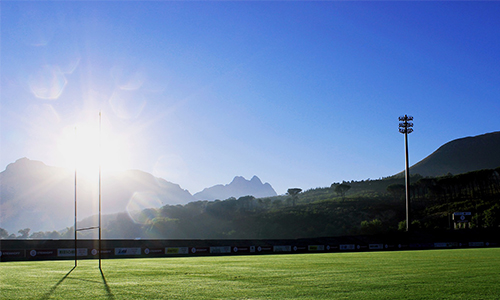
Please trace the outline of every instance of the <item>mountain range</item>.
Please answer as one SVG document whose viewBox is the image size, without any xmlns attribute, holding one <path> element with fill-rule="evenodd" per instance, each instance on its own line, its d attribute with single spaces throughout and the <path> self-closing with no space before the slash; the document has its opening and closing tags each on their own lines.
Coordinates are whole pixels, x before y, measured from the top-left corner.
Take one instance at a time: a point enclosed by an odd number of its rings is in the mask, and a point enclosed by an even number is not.
<svg viewBox="0 0 500 300">
<path fill-rule="evenodd" d="M 74 173 L 65 169 L 48 166 L 41 162 L 22 158 L 11 164 L 0 174 L 0 227 L 12 233 L 24 228 L 30 228 L 34 231 L 45 231 L 60 230 L 74 223 L 74 200 L 75 196 Z M 141 171 L 131 170 L 104 176 L 102 182 L 103 214 L 130 213 L 147 208 L 157 208 L 166 205 L 186 204 L 198 200 L 223 200 L 233 197 L 252 195 L 257 198 L 276 196 L 276 193 L 269 183 L 263 183 L 256 175 L 250 180 L 237 176 L 227 185 L 220 184 L 207 188 L 193 195 L 176 184 Z M 459 174 L 484 169 L 493 169 L 500 166 L 500 131 L 477 136 L 462 138 L 446 143 L 424 159 L 411 167 L 410 173 L 433 177 L 449 174 Z M 98 212 L 98 189 L 96 181 L 80 178 L 77 185 L 78 213 L 78 220 L 94 215 Z"/>
<path fill-rule="evenodd" d="M 44 231 L 61 230 L 74 223 L 75 190 L 75 173 L 62 168 L 47 166 L 43 162 L 31 160 L 27 158 L 22 158 L 8 165 L 4 171 L 0 173 L 0 227 L 12 233 L 20 229 L 27 228 Z M 249 181 L 237 176 L 229 185 L 218 185 L 203 191 L 211 191 L 210 197 L 205 198 L 206 193 L 200 192 L 194 197 L 189 191 L 182 189 L 179 185 L 154 176 L 148 173 L 136 170 L 127 171 L 107 174 L 102 177 L 102 214 L 112 214 L 123 212 L 133 213 L 148 208 L 157 208 L 167 205 L 186 204 L 193 201 L 202 200 L 225 199 L 231 197 L 239 197 L 243 195 L 252 195 L 256 197 L 275 196 L 276 193 L 269 183 L 263 184 L 256 175 Z M 79 220 L 98 213 L 98 200 L 99 196 L 97 180 L 90 180 L 82 176 L 77 176 L 76 194 Z"/>
</svg>

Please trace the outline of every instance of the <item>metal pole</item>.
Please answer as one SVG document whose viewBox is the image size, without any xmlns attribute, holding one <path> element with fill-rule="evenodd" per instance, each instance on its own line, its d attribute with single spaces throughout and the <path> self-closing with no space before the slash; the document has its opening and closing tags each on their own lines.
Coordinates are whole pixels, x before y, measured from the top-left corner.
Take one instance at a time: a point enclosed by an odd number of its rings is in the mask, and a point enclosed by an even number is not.
<svg viewBox="0 0 500 300">
<path fill-rule="evenodd" d="M 405 175 L 406 195 L 406 232 L 410 231 L 410 183 L 409 166 L 409 162 L 408 141 L 408 134 L 409 133 L 405 132 Z"/>
<path fill-rule="evenodd" d="M 101 172 L 102 166 L 101 168 L 102 162 L 102 140 L 101 119 L 101 112 L 99 112 L 99 164 L 99 268 L 102 273 L 101 262 L 101 211 Z"/>
<path fill-rule="evenodd" d="M 74 216 L 74 235 L 75 259 L 75 269 L 77 265 L 77 154 L 76 156 L 77 150 L 76 152 L 77 144 L 77 129 L 75 126 L 75 158 L 74 179 L 74 203 L 75 207 Z"/>
<path fill-rule="evenodd" d="M 410 202 L 410 186 L 409 163 L 408 140 L 408 134 L 413 132 L 413 122 L 408 122 L 413 120 L 413 116 L 403 115 L 405 116 L 399 117 L 399 121 L 403 123 L 399 123 L 399 132 L 405 134 L 405 180 L 406 202 L 406 231 L 410 231 L 410 222 L 411 218 L 410 215 L 411 211 Z"/>
</svg>

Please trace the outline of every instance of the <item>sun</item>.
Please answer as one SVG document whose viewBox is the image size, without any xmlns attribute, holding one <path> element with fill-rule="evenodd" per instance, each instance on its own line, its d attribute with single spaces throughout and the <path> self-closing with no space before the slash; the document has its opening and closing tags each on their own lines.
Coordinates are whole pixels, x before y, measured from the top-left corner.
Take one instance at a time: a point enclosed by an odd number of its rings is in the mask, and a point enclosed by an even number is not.
<svg viewBox="0 0 500 300">
<path fill-rule="evenodd" d="M 59 152 L 62 154 L 65 166 L 70 169 L 75 170 L 80 174 L 84 176 L 94 176 L 98 175 L 100 170 L 107 173 L 112 172 L 122 171 L 128 168 L 130 159 L 129 148 L 124 137 L 113 133 L 109 126 L 100 125 L 99 120 L 91 120 L 79 123 L 74 126 L 68 126 L 64 131 L 59 141 L 58 146 Z"/>
</svg>

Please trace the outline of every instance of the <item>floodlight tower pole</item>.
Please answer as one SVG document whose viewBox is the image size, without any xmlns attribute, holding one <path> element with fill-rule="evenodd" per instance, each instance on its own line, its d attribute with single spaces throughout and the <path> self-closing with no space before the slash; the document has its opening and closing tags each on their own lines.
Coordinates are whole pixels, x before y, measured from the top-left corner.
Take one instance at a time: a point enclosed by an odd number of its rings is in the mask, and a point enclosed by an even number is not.
<svg viewBox="0 0 500 300">
<path fill-rule="evenodd" d="M 399 123 L 399 132 L 404 134 L 405 138 L 405 180 L 406 202 L 406 232 L 410 231 L 410 187 L 409 164 L 408 140 L 408 133 L 413 132 L 413 123 L 408 121 L 413 121 L 413 117 L 405 115 L 403 117 L 399 117 L 399 121 L 402 123 Z"/>
</svg>

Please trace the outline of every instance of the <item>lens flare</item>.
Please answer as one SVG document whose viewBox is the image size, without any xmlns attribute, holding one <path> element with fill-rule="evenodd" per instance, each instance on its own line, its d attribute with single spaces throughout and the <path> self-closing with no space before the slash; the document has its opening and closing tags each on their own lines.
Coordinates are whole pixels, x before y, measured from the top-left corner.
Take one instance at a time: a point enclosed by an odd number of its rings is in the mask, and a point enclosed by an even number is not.
<svg viewBox="0 0 500 300">
<path fill-rule="evenodd" d="M 140 115 L 146 104 L 146 101 L 144 95 L 141 91 L 133 90 L 128 90 L 116 89 L 109 100 L 109 103 L 114 113 L 122 119 L 135 119 Z"/>
<path fill-rule="evenodd" d="M 127 205 L 126 210 L 128 214 L 133 221 L 138 224 L 145 224 L 154 218 L 154 214 L 153 214 L 146 209 L 154 208 L 158 208 L 162 206 L 162 204 L 160 200 L 155 193 L 149 192 L 135 192 L 132 196 Z"/>
<path fill-rule="evenodd" d="M 64 74 L 58 66 L 45 65 L 30 75 L 28 82 L 31 91 L 37 98 L 44 99 L 54 100 L 59 98 L 63 91 L 67 83 L 67 80 Z"/>
</svg>

